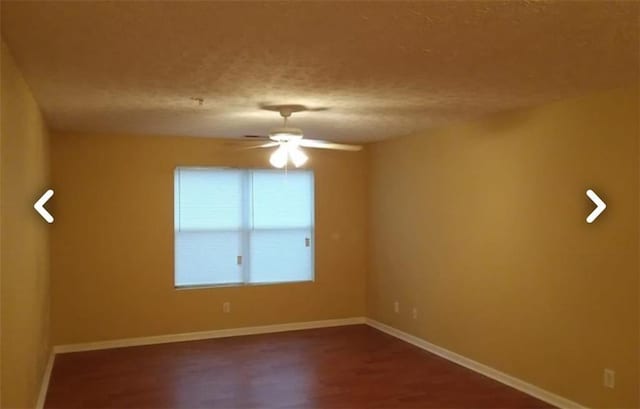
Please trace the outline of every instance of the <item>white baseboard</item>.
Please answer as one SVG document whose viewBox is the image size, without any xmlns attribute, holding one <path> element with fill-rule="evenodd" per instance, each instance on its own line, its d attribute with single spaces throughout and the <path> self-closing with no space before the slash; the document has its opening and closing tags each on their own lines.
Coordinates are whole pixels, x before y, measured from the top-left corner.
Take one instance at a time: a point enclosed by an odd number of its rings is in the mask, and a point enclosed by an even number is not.
<svg viewBox="0 0 640 409">
<path fill-rule="evenodd" d="M 51 350 L 43 375 L 39 392 L 35 408 L 40 409 L 44 408 L 45 401 L 48 389 L 51 374 L 55 359 L 55 351 Z"/>
<path fill-rule="evenodd" d="M 586 407 L 548 391 L 488 366 L 428 342 L 422 339 L 375 320 L 367 318 L 366 324 L 381 331 L 411 344 L 436 355 L 488 377 L 557 407 L 571 409 L 586 409 Z"/>
<path fill-rule="evenodd" d="M 318 328 L 332 327 L 359 324 L 364 324 L 367 320 L 363 317 L 352 317 L 349 318 L 279 324 L 207 331 L 132 338 L 87 343 L 63 345 L 58 345 L 53 348 L 54 353 L 63 353 L 96 350 L 126 347 L 199 340 L 210 339 L 227 337 L 249 335 L 271 333 Z"/>
</svg>

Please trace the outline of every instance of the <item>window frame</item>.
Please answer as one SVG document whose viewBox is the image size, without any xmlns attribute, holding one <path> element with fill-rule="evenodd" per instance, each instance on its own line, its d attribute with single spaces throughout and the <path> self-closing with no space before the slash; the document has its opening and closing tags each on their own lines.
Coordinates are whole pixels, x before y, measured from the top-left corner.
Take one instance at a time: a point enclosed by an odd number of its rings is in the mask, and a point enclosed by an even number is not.
<svg viewBox="0 0 640 409">
<path fill-rule="evenodd" d="M 316 221 L 316 213 L 315 209 L 316 205 L 316 178 L 315 171 L 311 168 L 287 170 L 276 169 L 265 167 L 218 166 L 182 165 L 176 165 L 172 171 L 173 181 L 172 189 L 173 195 L 173 209 L 172 213 L 173 221 L 173 244 L 172 248 L 173 262 L 173 284 L 174 290 L 192 290 L 214 288 L 258 286 L 288 285 L 295 284 L 315 283 L 316 279 L 315 251 Z M 176 189 L 176 174 L 179 169 L 202 170 L 238 170 L 247 172 L 247 175 L 254 171 L 285 172 L 297 172 L 302 171 L 310 173 L 311 177 L 311 200 L 312 206 L 310 210 L 311 221 L 310 236 L 310 255 L 311 279 L 285 281 L 261 282 L 251 282 L 246 280 L 245 272 L 243 270 L 243 281 L 231 283 L 190 284 L 180 285 L 176 283 L 176 220 L 175 216 L 176 210 L 176 199 L 175 195 Z M 250 243 L 250 238 L 252 229 L 244 229 L 240 231 L 243 244 L 242 249 L 243 263 L 246 255 L 250 252 L 250 247 L 244 248 L 244 243 Z M 242 189 L 247 189 L 248 184 L 244 181 Z M 249 206 L 243 206 L 242 212 L 245 212 Z"/>
</svg>

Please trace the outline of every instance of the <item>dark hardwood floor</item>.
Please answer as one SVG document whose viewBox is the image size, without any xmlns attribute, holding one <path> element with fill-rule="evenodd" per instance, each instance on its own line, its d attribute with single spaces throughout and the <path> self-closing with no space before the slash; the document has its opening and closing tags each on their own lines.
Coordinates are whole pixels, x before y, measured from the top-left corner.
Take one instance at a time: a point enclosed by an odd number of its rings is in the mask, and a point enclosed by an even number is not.
<svg viewBox="0 0 640 409">
<path fill-rule="evenodd" d="M 49 408 L 253 408 L 263 407 L 294 408 L 548 408 L 552 406 L 364 325 L 351 326 L 126 348 L 62 354 L 56 357 L 45 406 Z"/>
</svg>

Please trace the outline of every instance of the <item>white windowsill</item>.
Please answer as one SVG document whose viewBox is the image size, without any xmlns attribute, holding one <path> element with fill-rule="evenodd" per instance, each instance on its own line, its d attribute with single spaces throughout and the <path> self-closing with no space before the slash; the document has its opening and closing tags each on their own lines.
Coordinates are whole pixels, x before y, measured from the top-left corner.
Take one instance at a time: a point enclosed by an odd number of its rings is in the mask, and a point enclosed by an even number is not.
<svg viewBox="0 0 640 409">
<path fill-rule="evenodd" d="M 310 283 L 315 283 L 315 278 L 310 280 L 289 281 L 283 282 L 272 282 L 250 283 L 236 283 L 214 284 L 187 285 L 174 285 L 174 290 L 192 290 L 203 289 L 218 288 L 241 287 L 268 286 L 277 285 L 297 284 Z"/>
</svg>

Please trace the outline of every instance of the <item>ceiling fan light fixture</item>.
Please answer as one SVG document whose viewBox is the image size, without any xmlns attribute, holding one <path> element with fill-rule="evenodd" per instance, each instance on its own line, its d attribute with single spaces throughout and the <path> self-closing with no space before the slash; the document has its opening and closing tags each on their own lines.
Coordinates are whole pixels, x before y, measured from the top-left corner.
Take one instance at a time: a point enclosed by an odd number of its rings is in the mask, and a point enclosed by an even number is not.
<svg viewBox="0 0 640 409">
<path fill-rule="evenodd" d="M 304 106 L 296 105 L 283 105 L 278 107 L 274 106 L 264 106 L 263 109 L 274 110 L 278 110 L 283 120 L 283 126 L 271 130 L 268 137 L 272 141 L 258 146 L 256 148 L 266 148 L 279 147 L 270 155 L 269 162 L 276 168 L 282 168 L 286 166 L 289 161 L 297 168 L 303 166 L 309 159 L 307 155 L 300 147 L 350 151 L 358 151 L 362 149 L 362 146 L 336 143 L 321 140 L 305 139 L 301 129 L 288 126 L 287 121 L 293 112 L 297 112 L 307 110 Z"/>
<path fill-rule="evenodd" d="M 296 168 L 304 165 L 308 161 L 308 156 L 304 153 L 300 147 L 294 144 L 289 144 L 289 156 L 291 160 Z"/>
<path fill-rule="evenodd" d="M 282 168 L 286 165 L 288 158 L 288 152 L 287 147 L 282 143 L 271 155 L 269 160 L 272 166 L 278 168 Z"/>
</svg>

